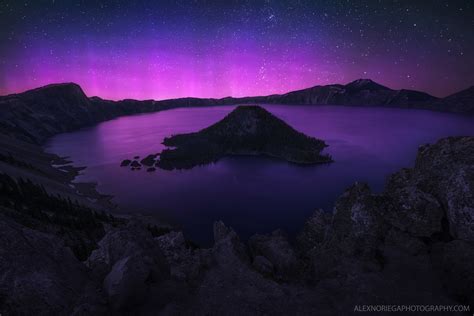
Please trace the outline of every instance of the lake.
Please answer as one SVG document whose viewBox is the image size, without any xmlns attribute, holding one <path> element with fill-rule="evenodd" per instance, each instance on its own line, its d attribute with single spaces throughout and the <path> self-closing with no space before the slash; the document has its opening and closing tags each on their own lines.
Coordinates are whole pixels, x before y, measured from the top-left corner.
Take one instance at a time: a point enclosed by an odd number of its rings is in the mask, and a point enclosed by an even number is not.
<svg viewBox="0 0 474 316">
<path fill-rule="evenodd" d="M 212 124 L 221 119 L 235 107 L 228 106 L 176 109 L 154 113 L 123 117 L 70 133 L 60 134 L 50 139 L 46 146 L 47 151 L 63 156 L 69 156 L 76 166 L 87 166 L 77 181 L 96 181 L 101 193 L 114 195 L 113 201 L 119 205 L 116 213 L 135 213 L 151 215 L 180 227 L 184 230 L 186 237 L 202 245 L 208 245 L 212 239 L 212 223 L 216 220 L 222 220 L 237 231 L 244 239 L 255 233 L 266 233 L 281 227 L 293 237 L 301 228 L 306 218 L 317 208 L 331 210 L 336 199 L 350 185 L 356 181 L 369 183 L 374 192 L 382 191 L 387 176 L 403 167 L 413 166 L 419 145 L 434 142 L 443 136 L 474 135 L 474 118 L 434 112 L 417 110 L 353 107 L 273 105 L 263 106 L 299 131 L 326 141 L 329 147 L 324 151 L 332 155 L 335 163 L 323 165 L 300 166 L 277 160 L 260 157 L 231 157 L 223 159 L 214 164 L 183 170 L 147 172 L 143 170 L 135 171 L 118 166 L 123 159 L 160 152 L 164 147 L 161 143 L 165 137 L 173 134 L 197 131 Z"/>
</svg>

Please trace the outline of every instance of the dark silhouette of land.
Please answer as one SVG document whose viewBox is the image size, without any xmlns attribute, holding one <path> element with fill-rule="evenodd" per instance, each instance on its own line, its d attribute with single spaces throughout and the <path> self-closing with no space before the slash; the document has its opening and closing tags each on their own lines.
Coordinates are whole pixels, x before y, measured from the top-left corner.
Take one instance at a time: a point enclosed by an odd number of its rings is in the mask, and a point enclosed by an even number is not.
<svg viewBox="0 0 474 316">
<path fill-rule="evenodd" d="M 154 171 L 153 165 L 165 169 L 188 169 L 196 166 L 214 162 L 225 156 L 257 155 L 276 158 L 299 164 L 308 164 L 327 163 L 333 161 L 329 155 L 322 155 L 321 151 L 327 146 L 324 141 L 306 135 L 296 130 L 260 106 L 239 106 L 220 121 L 198 132 L 187 134 L 176 135 L 165 138 L 163 143 L 174 148 L 164 150 L 159 154 L 159 159 L 154 163 L 158 155 L 152 154 L 141 160 L 141 164 L 136 160 L 123 160 L 120 166 L 130 166 L 133 170 L 143 165 L 149 167 L 148 171 Z"/>
<path fill-rule="evenodd" d="M 467 114 L 473 114 L 472 88 L 443 99 L 407 90 L 394 91 L 368 80 L 359 80 L 347 85 L 316 87 L 278 96 L 232 99 L 184 99 L 160 101 L 109 101 L 86 97 L 79 86 L 72 84 L 54 85 L 0 98 L 0 315 L 111 314 L 174 314 L 217 315 L 235 313 L 246 315 L 264 314 L 279 315 L 350 314 L 356 305 L 385 304 L 436 306 L 474 303 L 474 137 L 449 137 L 419 148 L 414 168 L 400 170 L 391 176 L 382 192 L 374 194 L 366 184 L 356 183 L 341 194 L 332 211 L 315 210 L 306 222 L 295 240 L 290 239 L 280 229 L 268 234 L 257 234 L 242 242 L 237 233 L 220 221 L 214 222 L 214 245 L 202 249 L 186 239 L 182 231 L 141 216 L 112 216 L 113 207 L 109 197 L 99 194 L 93 184 L 72 182 L 82 169 L 71 166 L 66 159 L 47 153 L 39 146 L 50 136 L 123 115 L 156 111 L 177 107 L 249 103 L 266 103 L 389 106 L 430 109 Z M 165 143 L 184 148 L 205 142 L 205 147 L 217 144 L 220 154 L 244 148 L 244 152 L 268 152 L 288 159 L 287 141 L 296 141 L 296 152 L 312 148 L 315 160 L 324 146 L 324 141 L 307 138 L 255 106 L 236 109 L 237 121 L 233 116 L 197 133 L 171 137 Z M 283 138 L 266 149 L 261 141 L 276 129 Z M 256 138 L 246 132 L 260 126 L 251 122 L 261 115 L 267 123 Z M 157 156 L 152 154 L 139 161 L 140 156 L 124 163 L 151 166 Z"/>
</svg>

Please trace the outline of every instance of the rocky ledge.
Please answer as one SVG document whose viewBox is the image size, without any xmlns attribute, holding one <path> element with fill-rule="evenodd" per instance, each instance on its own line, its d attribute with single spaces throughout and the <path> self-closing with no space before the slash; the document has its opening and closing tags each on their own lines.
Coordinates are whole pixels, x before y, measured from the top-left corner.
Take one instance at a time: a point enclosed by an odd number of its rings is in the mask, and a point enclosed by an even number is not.
<svg viewBox="0 0 474 316">
<path fill-rule="evenodd" d="M 433 145 L 421 146 L 414 168 L 402 170 L 391 176 L 383 192 L 375 195 L 366 184 L 356 183 L 345 191 L 337 201 L 332 212 L 318 210 L 308 219 L 295 241 L 291 241 L 283 231 L 253 236 L 246 242 L 241 241 L 235 231 L 220 222 L 214 224 L 214 245 L 209 249 L 198 248 L 187 242 L 182 233 L 177 231 L 168 232 L 152 229 L 134 220 L 105 226 L 105 234 L 85 261 L 78 260 L 63 242 L 60 234 L 52 235 L 18 223 L 14 217 L 0 217 L 0 313 L 37 314 L 70 314 L 77 315 L 107 313 L 115 314 L 216 315 L 226 314 L 259 315 L 346 315 L 352 313 L 357 305 L 382 304 L 450 305 L 463 304 L 474 305 L 474 184 L 474 137 L 445 138 Z"/>
<path fill-rule="evenodd" d="M 225 156 L 240 155 L 261 155 L 286 160 L 293 163 L 303 164 L 326 163 L 332 161 L 330 156 L 321 154 L 322 150 L 327 146 L 324 141 L 300 133 L 284 122 L 260 106 L 239 106 L 220 121 L 207 128 L 195 133 L 176 135 L 166 138 L 163 143 L 174 148 L 165 150 L 161 153 L 160 158 L 157 162 L 157 166 L 164 169 L 185 169 L 214 162 Z"/>
</svg>

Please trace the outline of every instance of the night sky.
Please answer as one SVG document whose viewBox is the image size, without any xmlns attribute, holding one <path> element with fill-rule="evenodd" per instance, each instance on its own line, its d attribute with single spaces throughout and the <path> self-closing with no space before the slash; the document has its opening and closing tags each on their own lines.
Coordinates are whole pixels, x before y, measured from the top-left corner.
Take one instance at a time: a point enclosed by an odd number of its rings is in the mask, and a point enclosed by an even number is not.
<svg viewBox="0 0 474 316">
<path fill-rule="evenodd" d="M 370 78 L 392 88 L 408 88 L 426 91 L 437 96 L 445 96 L 474 84 L 474 1 L 393 1 L 389 0 L 351 1 L 271 1 L 133 1 L 129 0 L 99 1 L 40 0 L 36 1 L 0 0 L 0 95 L 13 93 L 55 82 L 75 82 L 81 85 L 87 94 L 112 99 L 130 98 L 143 99 L 160 99 L 190 96 L 211 97 L 262 95 L 285 92 L 321 84 L 346 83 L 359 78 Z"/>
</svg>

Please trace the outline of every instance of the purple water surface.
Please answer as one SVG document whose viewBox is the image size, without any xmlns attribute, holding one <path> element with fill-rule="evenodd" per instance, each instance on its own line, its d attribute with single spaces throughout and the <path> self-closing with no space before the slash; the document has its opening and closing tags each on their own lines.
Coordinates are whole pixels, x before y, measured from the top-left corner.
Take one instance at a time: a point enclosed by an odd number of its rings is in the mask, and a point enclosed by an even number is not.
<svg viewBox="0 0 474 316">
<path fill-rule="evenodd" d="M 232 110 L 233 106 L 177 109 L 155 113 L 123 117 L 74 132 L 54 136 L 46 145 L 47 150 L 62 156 L 69 156 L 77 166 L 87 166 L 77 181 L 97 181 L 100 192 L 115 195 L 113 201 L 120 205 L 116 212 L 149 214 L 182 227 L 187 237 L 201 244 L 208 244 L 212 239 L 212 223 L 216 220 L 223 220 L 245 238 L 255 233 L 265 233 L 281 227 L 293 236 L 302 226 L 305 219 L 317 208 L 332 209 L 333 203 L 343 190 L 356 181 L 368 182 L 374 191 L 380 191 L 388 175 L 401 168 L 413 166 L 418 145 L 433 142 L 444 136 L 474 135 L 474 118 L 426 111 L 395 109 L 313 106 L 268 105 L 267 109 L 300 131 L 325 140 L 329 145 L 326 151 L 332 155 L 335 162 L 327 165 L 299 166 L 276 160 L 256 157 L 230 157 L 213 164 L 184 171 L 172 171 L 158 170 L 154 173 L 135 171 L 119 167 L 121 160 L 138 155 L 143 156 L 161 151 L 164 147 L 161 143 L 164 137 L 179 133 L 196 131 L 219 120 Z"/>
</svg>

